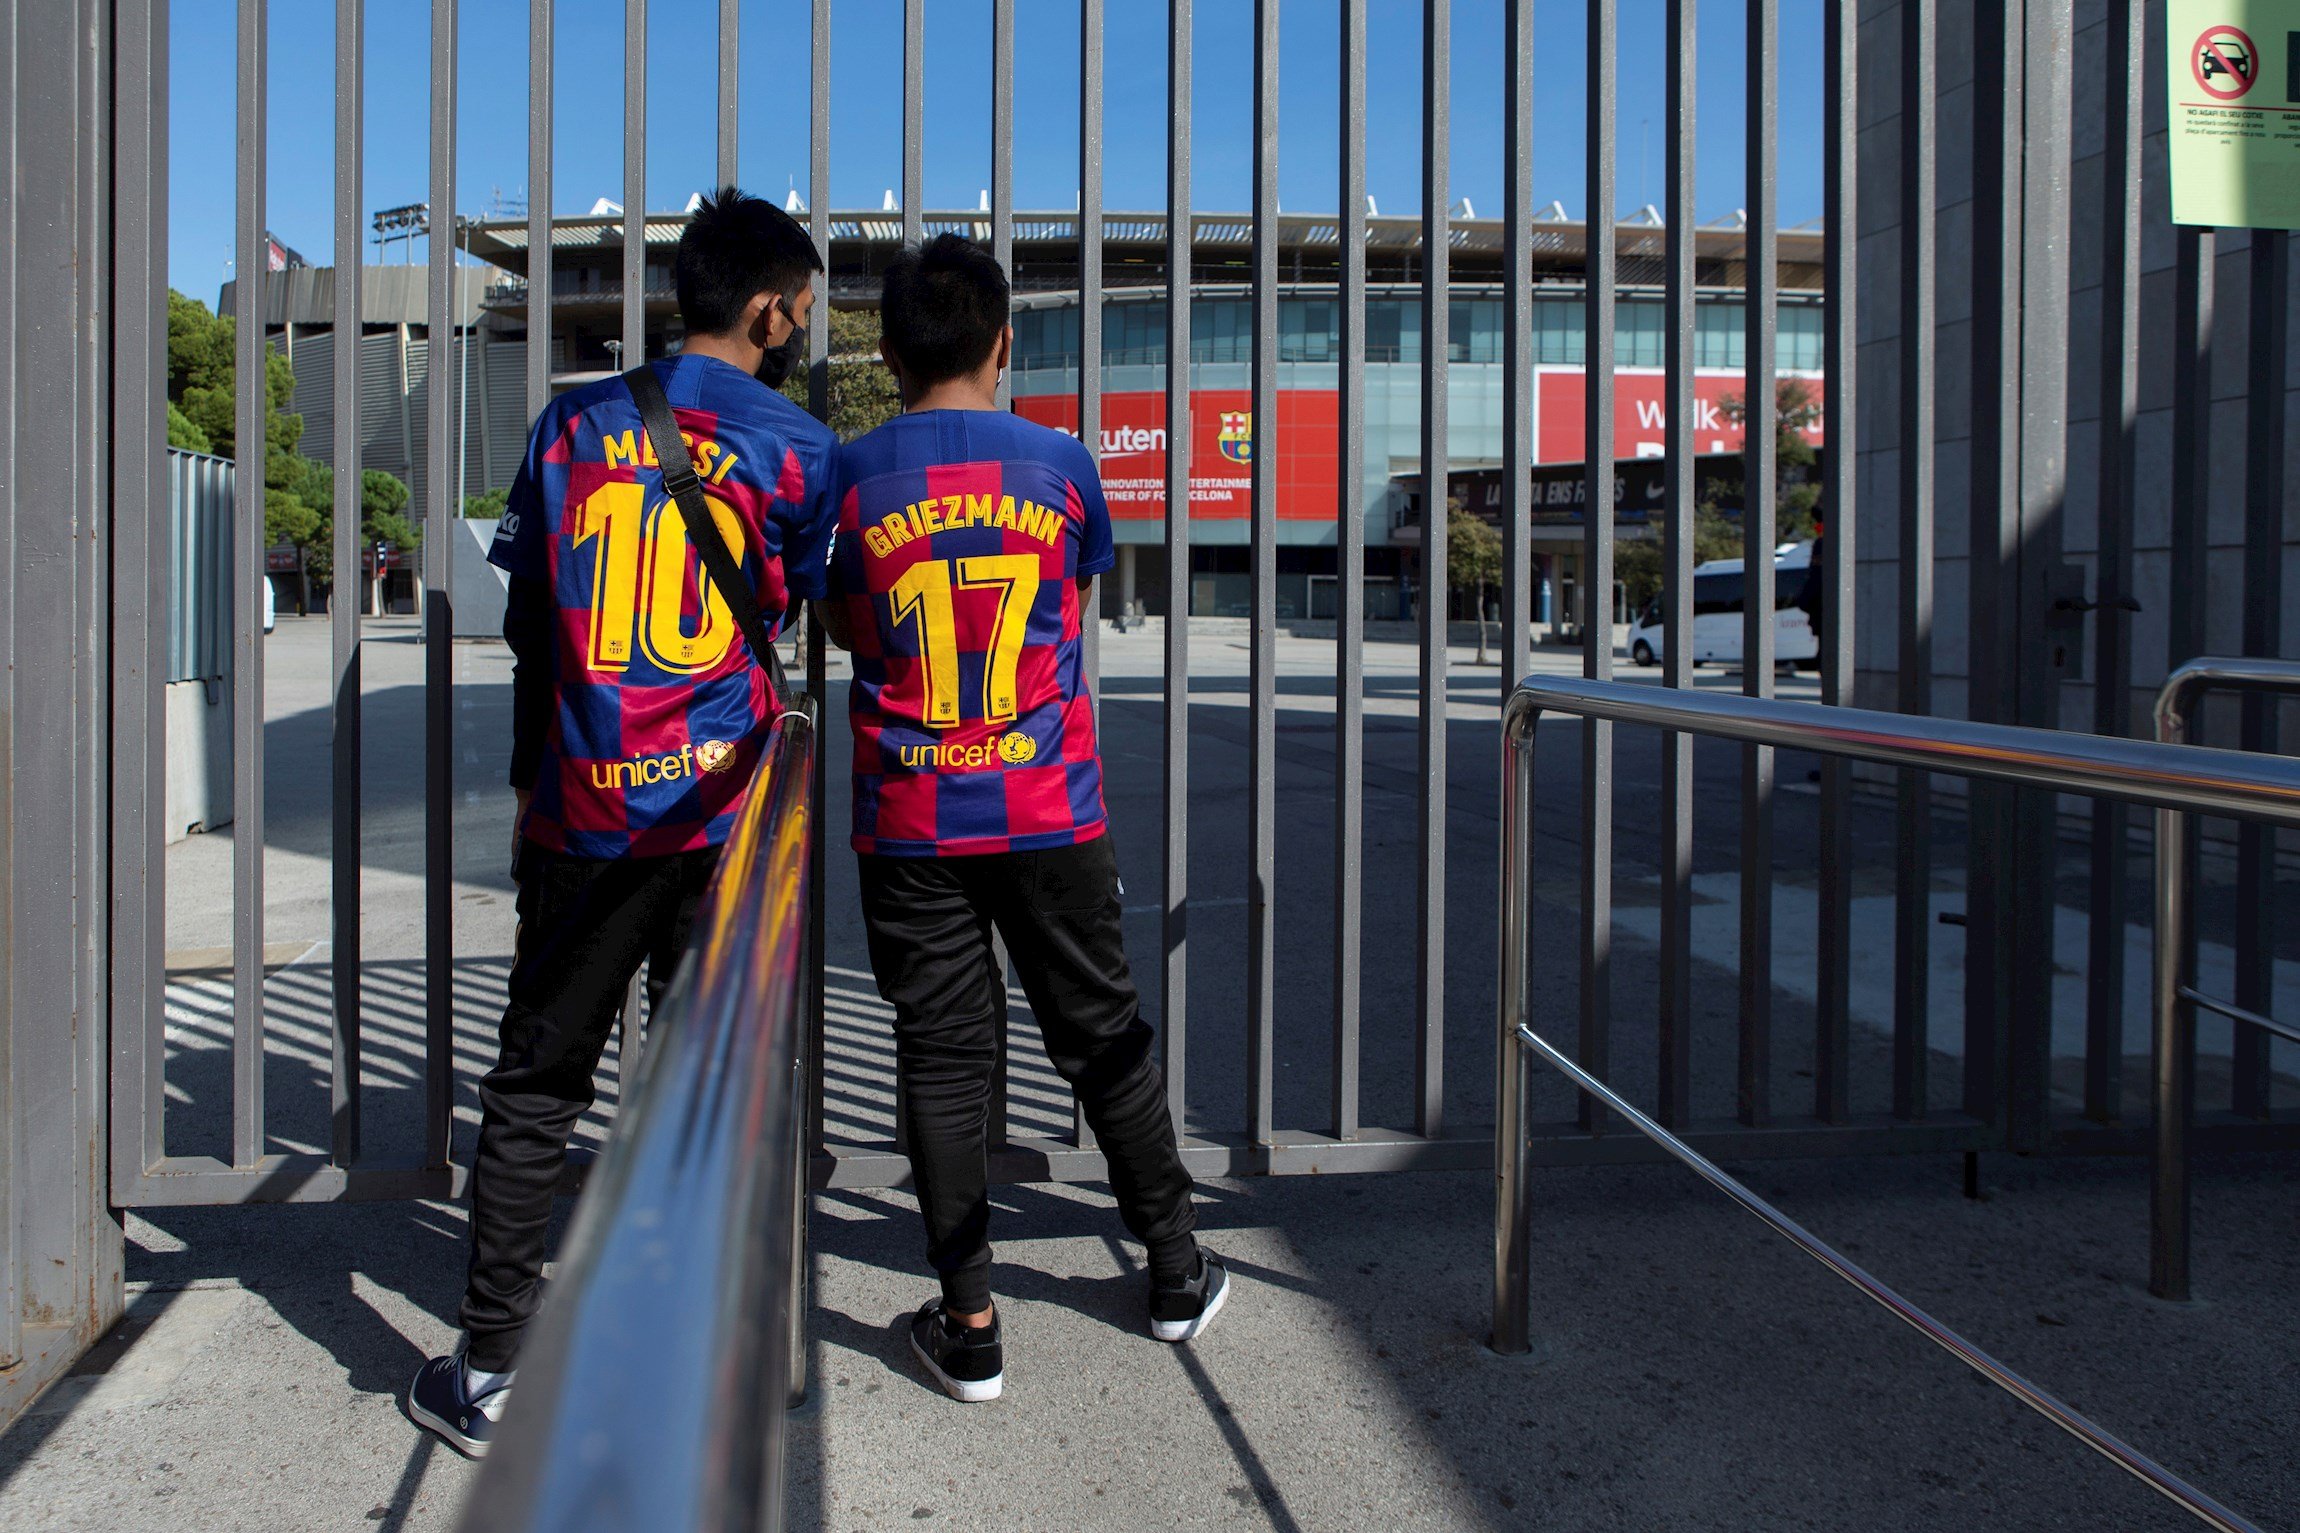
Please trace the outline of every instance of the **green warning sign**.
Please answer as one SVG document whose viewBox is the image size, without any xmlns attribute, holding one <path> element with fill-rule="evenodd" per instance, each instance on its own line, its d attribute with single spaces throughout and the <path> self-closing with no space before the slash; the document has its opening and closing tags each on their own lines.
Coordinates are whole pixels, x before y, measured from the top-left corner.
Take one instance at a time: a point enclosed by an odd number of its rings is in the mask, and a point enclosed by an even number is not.
<svg viewBox="0 0 2300 1533">
<path fill-rule="evenodd" d="M 2231 228 L 2300 229 L 2300 0 L 2169 0 L 2167 22 L 2170 181 L 2174 223 Z"/>
</svg>

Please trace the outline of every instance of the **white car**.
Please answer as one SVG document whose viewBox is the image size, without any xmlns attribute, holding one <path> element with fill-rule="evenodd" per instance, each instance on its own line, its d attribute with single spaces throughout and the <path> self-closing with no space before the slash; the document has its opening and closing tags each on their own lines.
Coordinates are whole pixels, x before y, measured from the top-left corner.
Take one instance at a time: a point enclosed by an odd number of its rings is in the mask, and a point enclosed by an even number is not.
<svg viewBox="0 0 2300 1533">
<path fill-rule="evenodd" d="M 266 635 L 272 634 L 276 626 L 276 594 L 273 582 L 270 576 L 266 575 L 263 580 L 262 601 L 263 631 Z"/>
<path fill-rule="evenodd" d="M 1693 661 L 1738 664 L 1743 659 L 1745 562 L 1739 558 L 1702 563 L 1694 569 Z M 1819 660 L 1819 644 L 1807 613 L 1798 606 L 1811 575 L 1812 543 L 1800 542 L 1777 549 L 1775 563 L 1776 662 L 1809 668 Z M 1664 643 L 1663 608 L 1657 595 L 1638 613 L 1629 633 L 1629 655 L 1638 666 L 1657 665 Z"/>
</svg>

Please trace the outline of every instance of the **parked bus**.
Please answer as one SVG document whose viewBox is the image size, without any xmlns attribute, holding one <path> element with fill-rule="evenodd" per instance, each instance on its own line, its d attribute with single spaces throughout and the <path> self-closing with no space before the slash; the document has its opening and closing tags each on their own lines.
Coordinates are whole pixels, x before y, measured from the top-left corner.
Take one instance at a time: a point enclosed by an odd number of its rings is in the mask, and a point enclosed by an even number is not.
<svg viewBox="0 0 2300 1533">
<path fill-rule="evenodd" d="M 1703 562 L 1694 569 L 1693 664 L 1739 664 L 1743 657 L 1745 561 L 1733 559 Z M 1800 606 L 1811 574 L 1812 543 L 1802 542 L 1778 549 L 1775 561 L 1776 661 L 1808 669 L 1818 665 L 1819 643 L 1807 613 Z M 1629 635 L 1630 656 L 1639 667 L 1657 665 L 1663 644 L 1663 608 L 1657 595 L 1638 614 Z"/>
</svg>

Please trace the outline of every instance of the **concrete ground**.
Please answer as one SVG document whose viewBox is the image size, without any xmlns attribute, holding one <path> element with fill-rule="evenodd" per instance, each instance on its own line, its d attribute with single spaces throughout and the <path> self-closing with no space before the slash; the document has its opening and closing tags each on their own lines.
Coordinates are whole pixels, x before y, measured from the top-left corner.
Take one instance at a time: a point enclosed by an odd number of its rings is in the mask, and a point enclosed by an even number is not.
<svg viewBox="0 0 2300 1533">
<path fill-rule="evenodd" d="M 1239 1279 L 1231 1306 L 1201 1344 L 1171 1350 L 1139 1333 L 1140 1265 L 1099 1188 L 1013 1187 L 998 1194 L 998 1284 L 1009 1327 L 1009 1395 L 992 1407 L 960 1407 L 918 1384 L 897 1324 L 928 1292 L 907 1194 L 824 1194 L 815 1215 L 814 1405 L 791 1421 L 792 1526 L 874 1530 L 929 1522 L 973 1528 L 2174 1528 L 2170 1509 L 1883 1315 L 1676 1168 L 1544 1171 L 1534 1249 L 1536 1356 L 1507 1362 L 1486 1354 L 1491 1179 L 1476 1173 L 1221 1182 L 1204 1188 L 1202 1229 Z M 127 1215 L 131 1309 L 119 1329 L 0 1440 L 0 1527 L 34 1529 L 447 1528 L 472 1470 L 406 1424 L 396 1397 L 424 1355 L 451 1347 L 465 1236 L 462 1209 L 432 1203 L 153 1210 Z M 1953 1157 L 1749 1165 L 1752 1184 L 1940 1317 L 2267 1526 L 2300 1526 L 2300 1486 L 2284 1428 L 2297 1404 L 2300 1244 L 2290 1210 L 2300 1164 L 2272 1157 L 2212 1158 L 2199 1167 L 2197 1305 L 2147 1299 L 2143 1164 L 1986 1157 L 1983 1202 L 1965 1200 Z M 324 1145 L 328 985 L 326 623 L 285 619 L 269 647 L 266 906 L 269 1125 L 277 1148 Z M 383 621 L 368 648 L 364 881 L 370 1144 L 404 1148 L 421 1121 L 421 654 L 405 625 Z M 1232 1129 L 1241 1110 L 1243 637 L 1215 627 L 1193 639 L 1189 1124 Z M 1279 1110 L 1281 1125 L 1319 1127 L 1327 1094 L 1331 833 L 1330 645 L 1282 641 Z M 1365 1120 L 1405 1122 L 1413 1065 L 1411 924 L 1417 805 L 1412 649 L 1369 646 Z M 457 1068 L 464 1145 L 509 951 L 504 654 L 479 643 L 456 646 Z M 1447 1110 L 1461 1133 L 1489 1120 L 1495 671 L 1460 653 L 1449 703 Z M 218 1148 L 227 1127 L 229 832 L 170 849 L 170 1149 Z M 1105 731 L 1137 974 L 1158 1017 L 1158 638 L 1136 634 L 1106 639 Z M 830 896 L 832 1137 L 857 1144 L 888 1137 L 885 1014 L 864 972 L 849 860 L 833 851 Z M 1658 754 L 1624 731 L 1618 765 L 1622 902 L 1615 1074 L 1634 1095 L 1651 1082 L 1650 801 Z M 1730 933 L 1736 753 L 1700 755 L 1703 998 L 1696 1063 L 1705 1102 L 1730 1102 L 1733 1078 Z M 1777 872 L 1783 883 L 1776 1096 L 1790 1115 L 1806 1085 L 1811 815 L 1802 759 L 1786 755 Z M 1543 726 L 1541 958 L 1568 976 L 1579 743 L 1571 725 Z M 1046 1130 L 1068 1113 L 1018 1017 L 1011 1123 Z M 1889 863 L 1891 815 L 1872 808 L 1855 827 L 1865 892 Z M 1962 828 L 1943 820 L 1937 900 L 1960 901 Z M 1856 1091 L 1876 1098 L 1883 1041 L 1873 1016 L 1856 1041 Z M 1932 1060 L 1935 1101 L 1954 1101 L 1956 1028 L 1943 1026 Z M 615 1096 L 611 1063 L 587 1137 L 602 1133 Z"/>
</svg>

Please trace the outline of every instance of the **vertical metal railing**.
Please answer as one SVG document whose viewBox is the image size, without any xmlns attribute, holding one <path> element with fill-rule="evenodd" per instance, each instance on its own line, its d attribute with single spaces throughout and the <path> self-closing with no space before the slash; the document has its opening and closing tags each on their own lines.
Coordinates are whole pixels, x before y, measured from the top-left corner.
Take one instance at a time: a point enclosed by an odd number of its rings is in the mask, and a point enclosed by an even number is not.
<svg viewBox="0 0 2300 1533">
<path fill-rule="evenodd" d="M 1450 0 L 1425 0 L 1423 19 L 1422 225 L 1420 398 L 1423 505 L 1420 545 L 1420 711 L 1417 785 L 1419 833 L 1414 1131 L 1426 1139 L 1443 1132 L 1444 921 L 1446 901 L 1446 705 L 1448 689 L 1448 413 L 1450 370 Z"/>
<path fill-rule="evenodd" d="M 1163 811 L 1164 849 L 1161 933 L 1163 942 L 1161 1058 L 1170 1114 L 1178 1133 L 1187 1135 L 1188 824 L 1189 630 L 1190 573 L 1189 484 L 1192 442 L 1190 395 L 1192 237 L 1194 226 L 1191 203 L 1192 0 L 1170 0 L 1168 66 L 1167 360 L 1165 381 L 1167 436 L 1164 543 L 1167 582 L 1164 669 Z"/>
<path fill-rule="evenodd" d="M 2107 12 L 2101 227 L 2102 244 L 2097 486 L 2099 531 L 2095 597 L 2093 729 L 2104 736 L 2130 733 L 2131 613 L 2139 605 L 2133 594 L 2133 516 L 2140 383 L 2139 350 L 2142 262 L 2142 152 L 2146 7 L 2135 0 L 2112 0 Z M 2085 1115 L 2096 1122 L 2115 1122 L 2121 1113 L 2130 814 L 2122 803 L 2103 799 L 2093 804 L 2090 843 L 2090 924 L 2086 981 Z"/>
<path fill-rule="evenodd" d="M 1695 428 L 1697 72 L 1697 0 L 1667 0 L 1666 21 L 1665 109 L 1669 124 L 1665 148 L 1665 520 L 1663 534 L 1663 685 L 1674 690 L 1691 684 L 1693 669 L 1693 580 L 1697 483 Z M 1694 755 L 1691 737 L 1672 731 L 1662 736 L 1658 1053 L 1658 1115 L 1665 1125 L 1680 1126 L 1690 1115 L 1694 975 L 1691 943 Z"/>
<path fill-rule="evenodd" d="M 1252 269 L 1249 694 L 1250 710 L 1247 811 L 1246 970 L 1246 1138 L 1253 1146 L 1267 1143 L 1274 1125 L 1276 971 L 1274 882 L 1276 859 L 1276 507 L 1279 443 L 1276 377 L 1278 256 L 1277 228 L 1279 0 L 1254 0 L 1252 207 Z"/>
<path fill-rule="evenodd" d="M 2243 515 L 2242 652 L 2249 657 L 2276 657 L 2283 645 L 2285 503 L 2287 494 L 2287 371 L 2290 333 L 2291 233 L 2257 228 L 2249 233 L 2249 331 Z M 2236 868 L 2235 1004 L 2253 1013 L 2269 1012 L 2275 987 L 2277 909 L 2274 836 L 2263 827 L 2248 824 L 2239 830 Z M 2258 1025 L 2238 1019 L 2232 1042 L 2232 1107 L 2243 1117 L 2266 1118 L 2271 1105 L 2270 1034 Z M 2241 745 L 2248 751 L 2273 752 L 2281 748 L 2275 699 L 2254 689 L 2241 700 Z"/>
<path fill-rule="evenodd" d="M 1579 586 L 1583 676 L 1593 680 L 1608 680 L 1613 674 L 1611 605 L 1614 522 L 1602 509 L 1613 505 L 1617 245 L 1615 211 L 1617 145 L 1614 136 L 1617 87 L 1617 0 L 1589 0 L 1587 25 L 1585 346 L 1584 353 L 1584 513 Z M 1582 756 L 1579 1058 L 1585 1067 L 1603 1075 L 1610 1061 L 1613 873 L 1613 738 L 1611 722 L 1590 719 L 1582 728 Z M 1583 1098 L 1577 1109 L 1584 1130 L 1602 1132 L 1604 1112 L 1593 1098 Z"/>
<path fill-rule="evenodd" d="M 1772 696 L 1777 645 L 1775 554 L 1777 544 L 1776 419 L 1777 264 L 1778 0 L 1749 0 L 1747 19 L 1745 362 L 1743 441 L 1743 693 L 1762 699 Z M 1771 1119 L 1774 794 L 1775 760 L 1769 747 L 1750 743 L 1742 751 L 1742 820 L 1739 856 L 1740 978 L 1739 1117 L 1748 1126 L 1763 1126 Z"/>
<path fill-rule="evenodd" d="M 453 760 L 453 631 L 450 589 L 451 545 L 461 508 L 454 502 L 455 374 L 450 363 L 462 319 L 454 304 L 457 231 L 455 188 L 458 0 L 433 0 L 431 21 L 430 230 L 427 313 L 430 319 L 426 356 L 427 422 L 426 506 L 423 533 L 423 632 L 425 648 L 425 940 L 427 1087 L 425 1108 L 427 1165 L 445 1165 L 450 1158 L 453 1091 Z"/>
<path fill-rule="evenodd" d="M 361 0 L 336 0 L 334 243 L 338 251 L 353 253 L 336 264 L 332 358 L 334 567 L 337 581 L 329 603 L 332 653 L 331 860 L 331 1155 L 337 1167 L 355 1165 L 362 1149 L 362 797 L 361 604 L 356 598 L 364 546 L 358 363 L 364 326 L 361 309 L 364 194 L 364 6 Z"/>
<path fill-rule="evenodd" d="M 1101 455 L 1102 386 L 1103 132 L 1104 0 L 1080 0 L 1080 118 L 1078 203 L 1080 348 L 1079 377 L 1079 438 L 1099 466 Z M 1097 742 L 1102 738 L 1101 683 L 1101 580 L 1098 576 L 1084 591 L 1082 599 L 1082 655 L 1089 690 L 1094 700 Z M 1082 1104 L 1072 1102 L 1072 1140 L 1079 1149 L 1092 1149 L 1094 1138 Z"/>
<path fill-rule="evenodd" d="M 2300 1025 L 2271 1018 L 2269 1000 L 2248 998 L 2241 948 L 2236 973 L 2238 993 L 2233 1001 L 2202 995 L 2196 988 L 2195 893 L 2198 887 L 2196 858 L 2191 848 L 2191 813 L 2169 804 L 2157 810 L 2153 886 L 2152 1081 L 2154 1149 L 2151 1183 L 2150 1291 L 2160 1299 L 2187 1301 L 2191 1283 L 2190 1140 L 2194 1113 L 2195 1010 L 2201 1004 L 2259 1038 L 2263 1057 L 2273 1036 L 2300 1042 Z M 2188 745 L 2196 734 L 2196 707 L 2210 690 L 2230 690 L 2265 706 L 2300 693 L 2300 661 L 2251 658 L 2196 658 L 2174 668 L 2159 692 L 2154 712 L 2156 738 L 2166 745 Z M 2245 1080 L 2237 1075 L 2235 1113 L 2246 1118 L 2266 1115 L 2244 1099 Z M 2239 830 L 2259 830 L 2272 850 L 2274 825 L 2247 818 Z M 2239 843 L 2239 937 L 2245 917 L 2241 839 Z M 2244 750 L 2256 755 L 2251 728 L 2246 727 Z M 2264 1086 L 2269 1064 L 2264 1056 L 2256 1065 Z"/>
<path fill-rule="evenodd" d="M 1333 962 L 1331 1133 L 1339 1142 L 1356 1138 L 1360 1120 L 1363 908 L 1364 661 L 1363 608 L 1365 526 L 1366 96 L 1366 0 L 1340 0 L 1339 161 L 1339 354 L 1337 411 L 1339 462 L 1336 516 L 1335 760 L 1335 914 Z"/>
<path fill-rule="evenodd" d="M 1897 708 L 1920 717 L 1932 712 L 1934 611 L 1935 337 L 1935 237 L 1937 206 L 1935 45 L 1937 0 L 1904 0 L 1901 6 L 1898 427 L 1898 555 Z M 1927 1111 L 1932 842 L 1931 783 L 1925 774 L 1909 770 L 1896 778 L 1897 842 L 1894 907 L 1893 1112 L 1904 1120 L 1922 1120 Z"/>
<path fill-rule="evenodd" d="M 239 0 L 237 40 L 235 292 L 235 455 L 241 470 L 235 477 L 233 548 L 233 636 L 232 746 L 234 759 L 232 1165 L 252 1168 L 264 1148 L 263 995 L 264 688 L 261 595 L 266 559 L 264 532 L 266 390 L 265 279 L 268 266 L 265 164 L 268 37 L 267 0 Z"/>
<path fill-rule="evenodd" d="M 1831 431 L 1844 430 L 1845 440 L 1824 464 L 1821 507 L 1826 558 L 1806 574 L 1820 589 L 1819 656 L 1823 703 L 1842 706 L 1855 700 L 1858 503 L 1857 408 L 1860 71 L 1857 0 L 1828 0 L 1824 24 L 1824 345 L 1823 422 Z M 1818 919 L 1813 1114 L 1823 1123 L 1844 1123 L 1851 1114 L 1851 988 L 1854 861 L 1848 763 L 1833 757 L 1823 762 L 1819 814 Z"/>
</svg>

